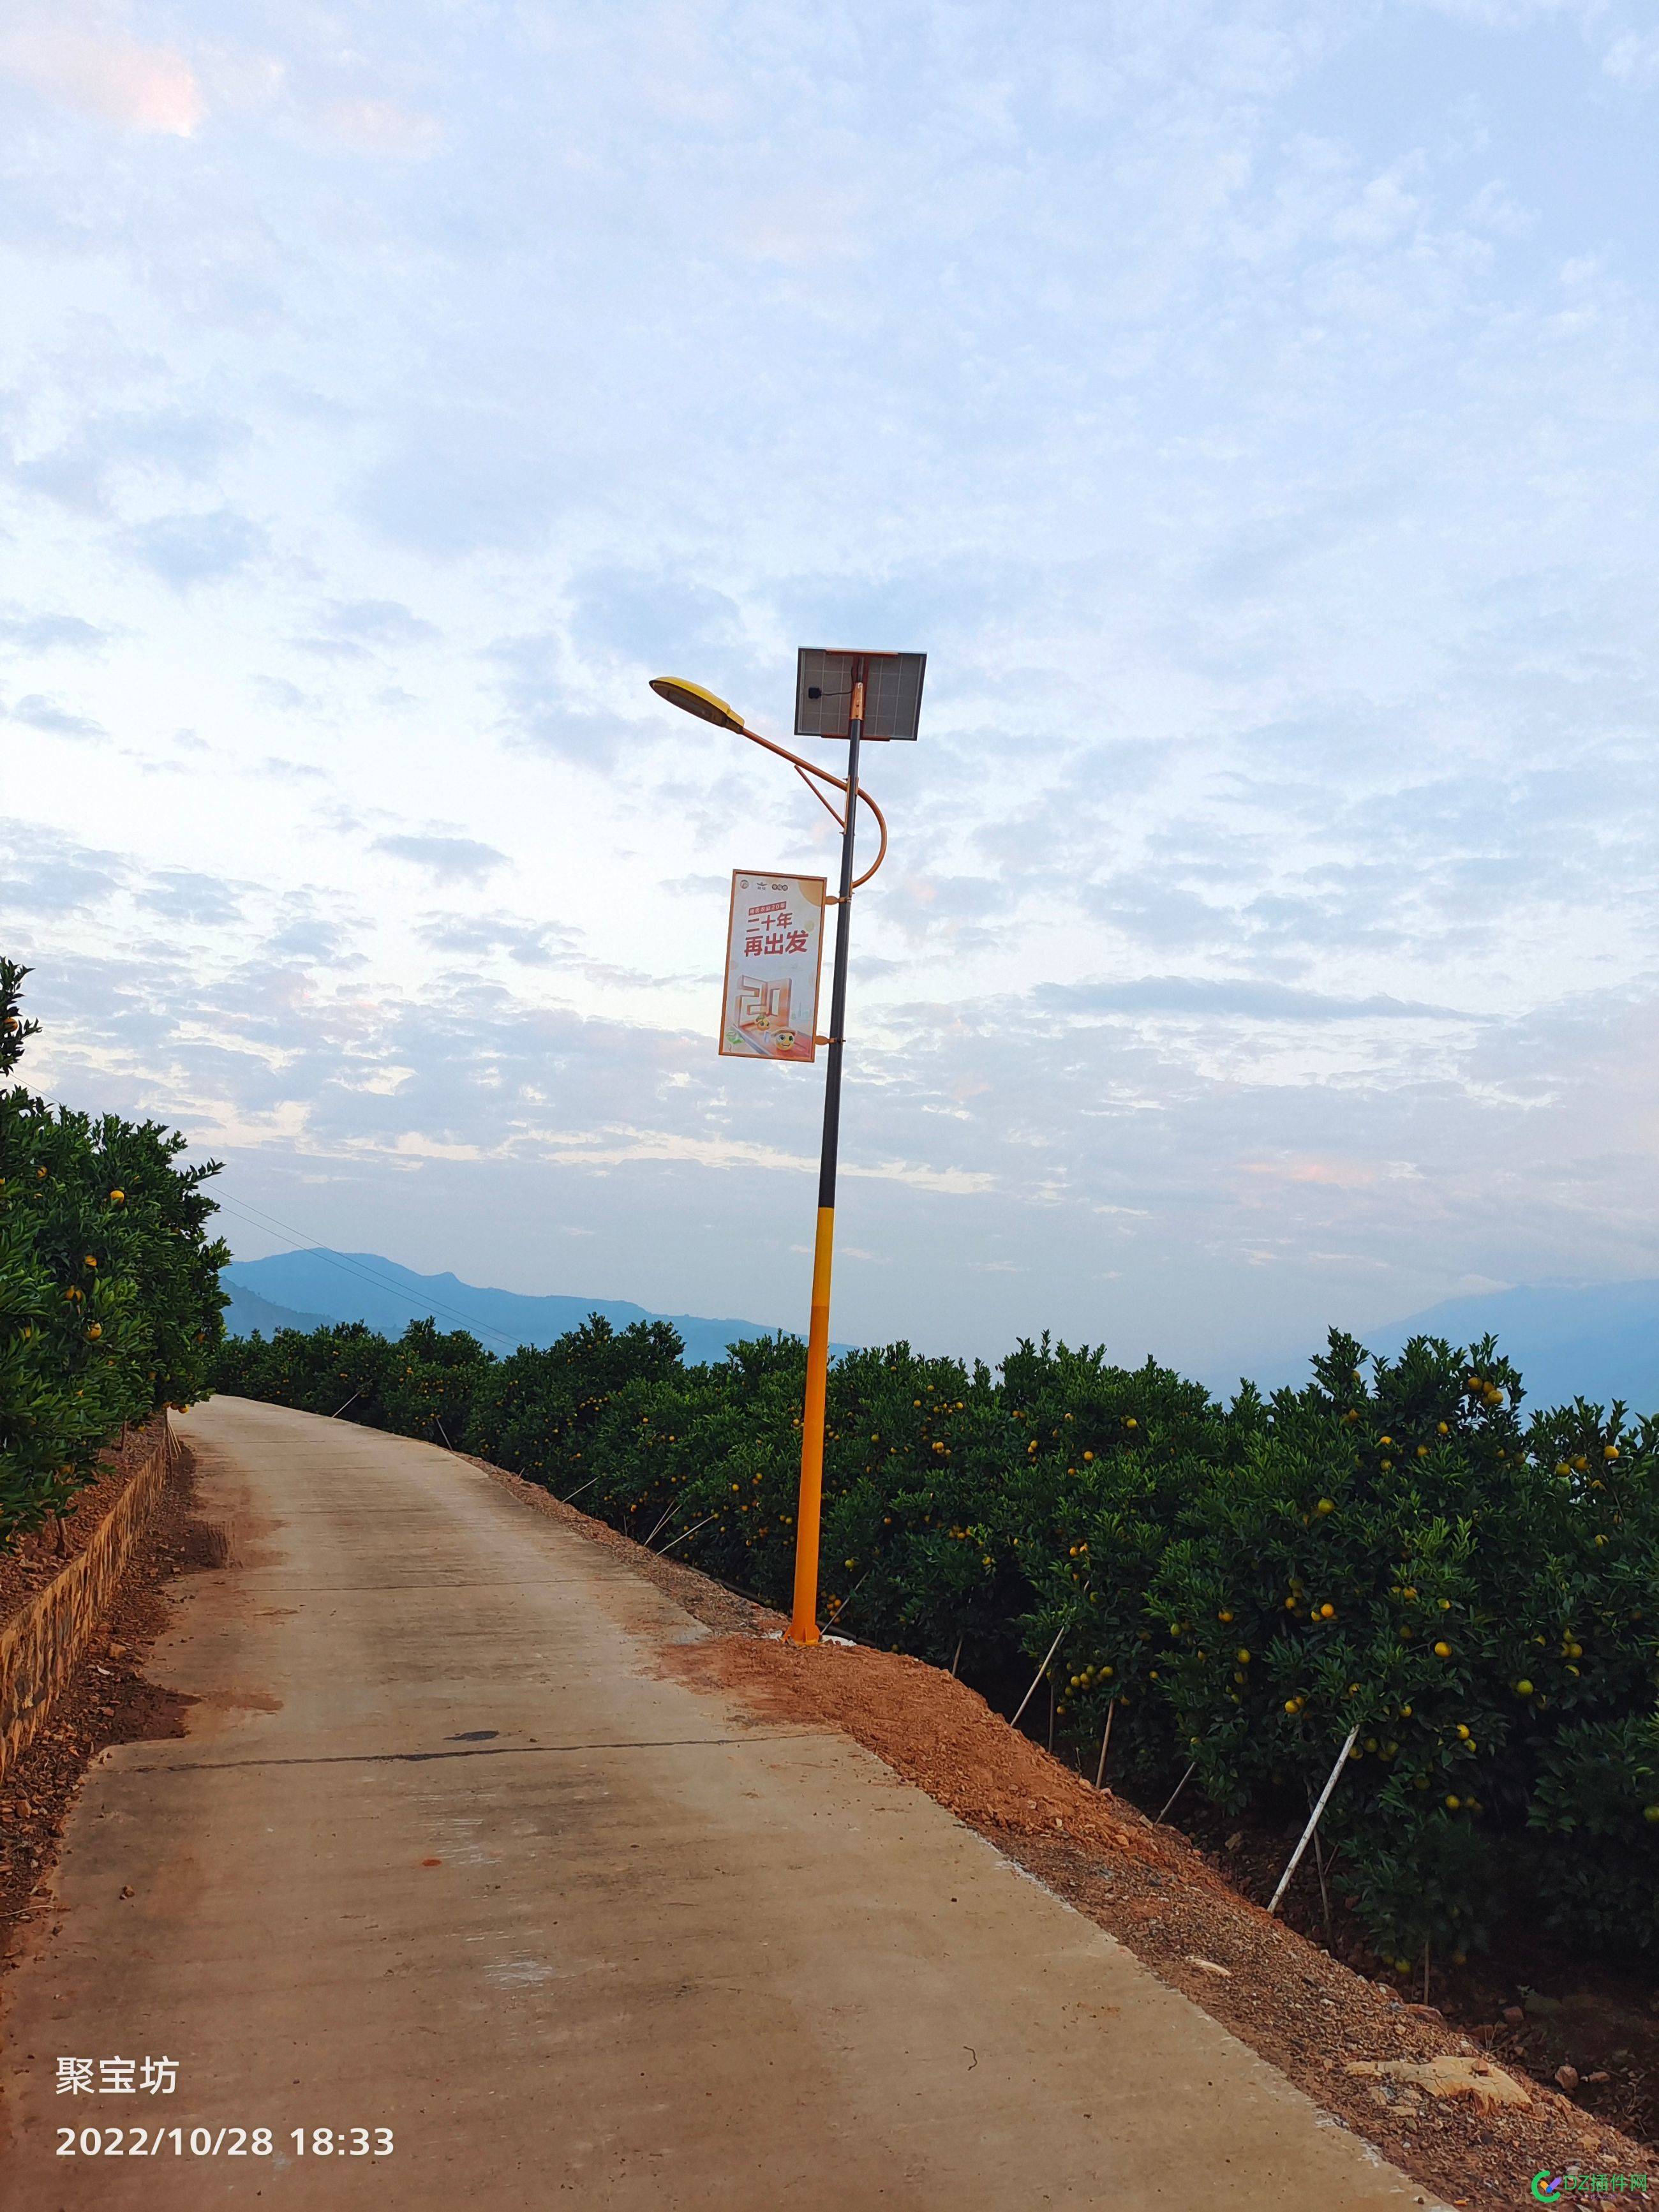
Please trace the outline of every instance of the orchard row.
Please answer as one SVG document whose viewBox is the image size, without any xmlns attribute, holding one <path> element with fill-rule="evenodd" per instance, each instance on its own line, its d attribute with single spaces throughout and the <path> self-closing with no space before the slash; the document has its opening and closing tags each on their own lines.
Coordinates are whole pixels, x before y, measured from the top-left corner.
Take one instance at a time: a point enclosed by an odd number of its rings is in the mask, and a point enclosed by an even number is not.
<svg viewBox="0 0 1659 2212">
<path fill-rule="evenodd" d="M 996 1372 L 892 1346 L 846 1356 L 830 1375 L 823 1525 L 823 1617 L 855 1638 L 951 1665 L 1011 1711 L 1052 1644 L 1048 1685 L 1030 1707 L 1092 1777 L 1109 1713 L 1112 1773 L 1160 1794 L 1182 1777 L 1224 1811 L 1293 1821 L 1357 1731 L 1322 1831 L 1340 1856 L 1340 1885 L 1384 1955 L 1403 1960 L 1474 1949 L 1504 1910 L 1543 1916 L 1573 1941 L 1606 1949 L 1659 1946 L 1659 1426 L 1582 1404 L 1524 1418 L 1520 1379 L 1487 1341 L 1468 1352 L 1421 1340 L 1390 1363 L 1334 1334 L 1305 1388 L 1265 1398 L 1247 1388 L 1227 1407 L 1166 1369 L 1113 1367 L 1100 1352 L 1024 1342 Z M 805 1358 L 793 1340 L 739 1345 L 724 1365 L 688 1368 L 665 1323 L 615 1332 L 597 1317 L 551 1347 L 492 1358 L 471 1337 L 416 1323 L 395 1344 L 354 1326 L 224 1346 L 219 1387 L 449 1443 L 535 1480 L 617 1527 L 778 1605 L 788 1602 Z"/>
<path fill-rule="evenodd" d="M 229 1254 L 206 1232 L 214 1207 L 201 1188 L 216 1168 L 178 1165 L 185 1139 L 161 1126 L 58 1109 L 9 1081 L 36 1025 L 21 1015 L 18 995 L 27 970 L 0 958 L 0 1548 L 64 1505 L 96 1474 L 100 1452 L 123 1428 L 167 1404 L 183 1405 L 204 1394 L 222 1331 L 217 1273 Z"/>
</svg>

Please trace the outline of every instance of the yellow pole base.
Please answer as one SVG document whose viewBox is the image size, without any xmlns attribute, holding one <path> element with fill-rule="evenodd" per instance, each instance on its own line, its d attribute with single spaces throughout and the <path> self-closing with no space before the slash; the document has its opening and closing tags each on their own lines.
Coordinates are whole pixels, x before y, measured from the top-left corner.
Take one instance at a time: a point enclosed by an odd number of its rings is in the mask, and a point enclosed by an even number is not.
<svg viewBox="0 0 1659 2212">
<path fill-rule="evenodd" d="M 817 1614 L 834 1215 L 834 1207 L 819 1207 L 817 1221 L 804 1411 L 793 1613 L 787 1638 L 805 1645 L 820 1641 Z"/>
</svg>

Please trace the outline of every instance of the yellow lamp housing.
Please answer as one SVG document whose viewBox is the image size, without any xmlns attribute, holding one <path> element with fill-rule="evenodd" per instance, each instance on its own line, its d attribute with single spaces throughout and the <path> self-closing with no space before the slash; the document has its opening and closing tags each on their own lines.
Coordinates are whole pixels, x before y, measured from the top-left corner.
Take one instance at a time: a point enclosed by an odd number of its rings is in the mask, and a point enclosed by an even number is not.
<svg viewBox="0 0 1659 2212">
<path fill-rule="evenodd" d="M 684 679 L 663 677 L 649 679 L 651 689 L 664 699 L 696 717 L 736 733 L 746 733 L 744 719 L 733 708 L 702 686 Z"/>
</svg>

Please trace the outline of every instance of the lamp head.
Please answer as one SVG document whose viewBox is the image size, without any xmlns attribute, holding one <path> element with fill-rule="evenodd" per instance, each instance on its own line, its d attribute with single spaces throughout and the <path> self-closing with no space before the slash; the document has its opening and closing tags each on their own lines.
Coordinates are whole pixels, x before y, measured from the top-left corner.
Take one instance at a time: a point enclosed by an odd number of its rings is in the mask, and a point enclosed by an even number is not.
<svg viewBox="0 0 1659 2212">
<path fill-rule="evenodd" d="M 650 679 L 650 688 L 665 700 L 693 715 L 733 732 L 744 733 L 745 726 L 743 717 L 728 704 L 704 687 L 684 679 L 663 677 Z"/>
</svg>

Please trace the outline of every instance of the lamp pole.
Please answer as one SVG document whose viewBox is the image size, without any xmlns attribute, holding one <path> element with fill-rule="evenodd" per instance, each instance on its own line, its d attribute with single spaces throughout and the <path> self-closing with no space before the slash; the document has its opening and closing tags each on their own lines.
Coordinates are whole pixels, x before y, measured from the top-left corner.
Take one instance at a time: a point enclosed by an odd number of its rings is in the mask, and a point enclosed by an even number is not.
<svg viewBox="0 0 1659 2212">
<path fill-rule="evenodd" d="M 839 738 L 841 702 L 847 702 L 848 772 L 844 778 L 748 727 L 741 714 L 708 689 L 686 678 L 659 677 L 648 679 L 655 694 L 699 720 L 738 734 L 788 763 L 836 819 L 842 838 L 836 927 L 829 1036 L 813 1039 L 828 1049 L 803 1418 L 793 1607 L 787 1638 L 804 1645 L 820 1641 L 817 1620 L 835 1212 L 852 897 L 879 870 L 888 848 L 888 829 L 879 805 L 859 787 L 860 757 L 866 724 L 866 689 L 873 702 L 872 741 L 915 738 L 927 658 L 923 653 L 824 652 L 803 648 L 799 655 L 795 735 Z M 856 814 L 860 802 L 870 809 L 880 836 L 876 857 L 860 877 L 854 874 Z M 844 811 L 838 815 L 820 785 L 844 793 Z M 869 673 L 872 660 L 879 664 L 872 688 Z"/>
<path fill-rule="evenodd" d="M 810 1310 L 793 1607 L 788 1638 L 808 1645 L 819 1640 L 817 1616 L 831 1285 L 841 1097 L 860 756 L 864 720 L 865 662 L 854 662 L 842 855 L 834 954 L 820 1170 Z"/>
</svg>

